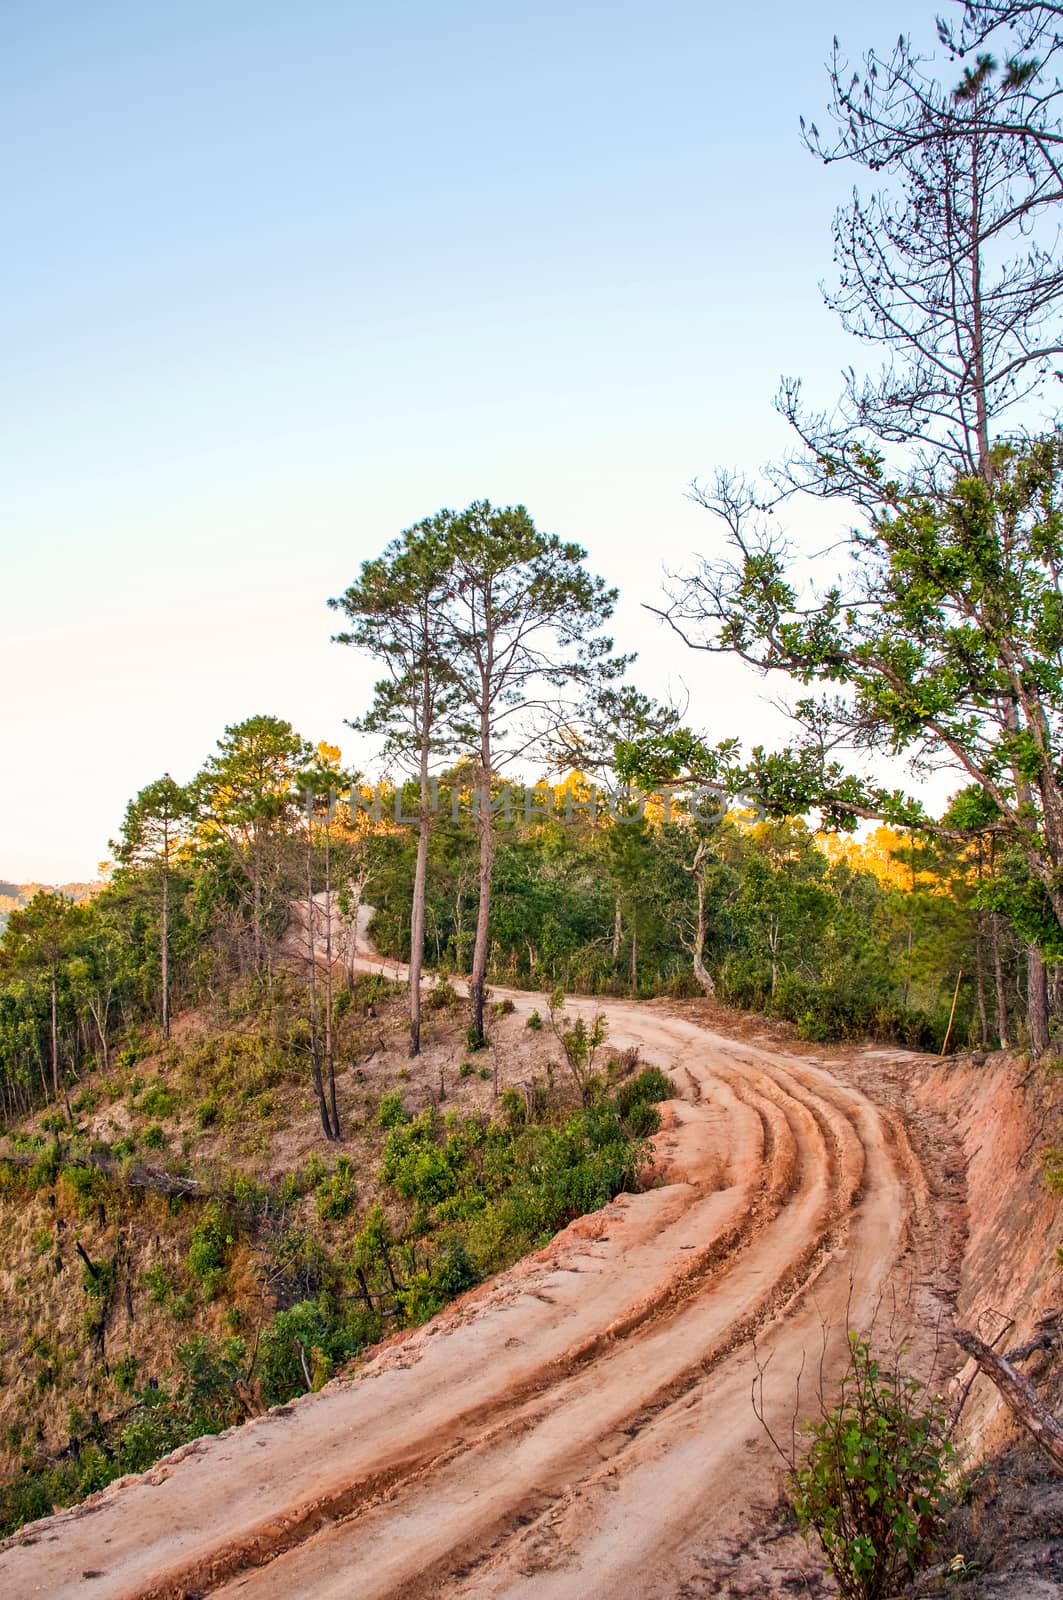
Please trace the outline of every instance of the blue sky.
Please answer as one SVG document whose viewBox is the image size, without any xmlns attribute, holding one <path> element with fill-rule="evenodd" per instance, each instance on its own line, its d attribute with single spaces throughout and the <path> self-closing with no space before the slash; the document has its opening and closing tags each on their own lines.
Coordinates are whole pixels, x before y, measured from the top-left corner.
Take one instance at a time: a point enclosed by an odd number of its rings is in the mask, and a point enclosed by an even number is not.
<svg viewBox="0 0 1063 1600">
<path fill-rule="evenodd" d="M 683 497 L 686 484 L 721 463 L 752 468 L 786 444 L 770 404 L 781 373 L 799 373 L 825 402 L 854 351 L 821 304 L 817 283 L 830 274 L 830 217 L 852 179 L 815 163 L 798 141 L 797 115 L 822 113 L 832 33 L 853 48 L 889 44 L 902 26 L 930 37 L 933 11 L 866 0 L 860 5 L 490 4 L 185 3 L 176 7 L 8 0 L 0 10 L 0 134 L 5 152 L 5 247 L 0 264 L 4 379 L 0 400 L 0 750 L 0 877 L 49 880 L 92 875 L 131 793 L 166 769 L 189 778 L 226 724 L 263 710 L 362 755 L 342 720 L 363 710 L 373 668 L 328 640 L 334 621 L 325 604 L 395 532 L 443 505 L 525 502 L 541 526 L 578 540 L 623 596 L 615 632 L 642 656 L 635 675 L 656 692 L 688 691 L 692 715 L 716 734 L 770 735 L 779 727 L 764 685 L 732 664 L 683 651 L 639 606 L 658 594 L 662 562 L 679 567 L 713 538 L 709 520 Z"/>
</svg>

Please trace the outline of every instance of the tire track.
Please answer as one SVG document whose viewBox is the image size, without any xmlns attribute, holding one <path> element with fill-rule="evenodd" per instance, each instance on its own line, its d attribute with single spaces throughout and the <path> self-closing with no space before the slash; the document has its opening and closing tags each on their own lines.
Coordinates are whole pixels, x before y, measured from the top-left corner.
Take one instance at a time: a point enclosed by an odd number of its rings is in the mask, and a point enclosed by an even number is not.
<svg viewBox="0 0 1063 1600">
<path fill-rule="evenodd" d="M 546 1250 L 382 1352 L 359 1374 L 239 1430 L 187 1447 L 144 1477 L 113 1487 L 84 1507 L 35 1525 L 0 1549 L 0 1576 L 14 1595 L 82 1596 L 86 1570 L 100 1600 L 168 1600 L 205 1594 L 284 1599 L 416 1600 L 421 1595 L 649 1596 L 693 1526 L 726 1530 L 739 1483 L 746 1500 L 777 1485 L 778 1474 L 749 1407 L 750 1339 L 763 1344 L 781 1378 L 790 1382 L 819 1343 L 829 1372 L 836 1364 L 849 1308 L 863 1313 L 894 1284 L 929 1212 L 929 1191 L 902 1124 L 821 1067 L 732 1041 L 628 1003 L 604 1002 L 614 1040 L 666 1058 L 688 1089 L 657 1145 L 668 1146 L 669 1186 L 620 1200 L 559 1236 Z M 513 993 L 518 1010 L 529 1010 L 538 997 Z M 712 1515 L 695 1511 L 707 1496 Z"/>
</svg>

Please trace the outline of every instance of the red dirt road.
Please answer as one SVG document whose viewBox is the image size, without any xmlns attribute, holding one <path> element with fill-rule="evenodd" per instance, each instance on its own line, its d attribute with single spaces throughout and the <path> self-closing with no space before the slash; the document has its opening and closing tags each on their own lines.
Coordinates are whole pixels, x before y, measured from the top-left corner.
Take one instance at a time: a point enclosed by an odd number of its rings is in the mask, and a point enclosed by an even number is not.
<svg viewBox="0 0 1063 1600">
<path fill-rule="evenodd" d="M 146 1476 L 113 1486 L 89 1504 L 26 1529 L 0 1549 L 0 1595 L 58 1600 L 140 1600 L 215 1595 L 255 1600 L 409 1600 L 421 1597 L 525 1597 L 529 1600 L 642 1600 L 739 1592 L 769 1596 L 773 1585 L 730 1591 L 710 1577 L 715 1552 L 740 1548 L 764 1521 L 780 1490 L 781 1464 L 752 1412 L 753 1344 L 768 1367 L 765 1402 L 777 1433 L 789 1438 L 795 1383 L 803 1368 L 802 1411 L 812 1411 L 821 1360 L 828 1384 L 844 1358 L 846 1327 L 866 1327 L 879 1307 L 897 1337 L 931 1324 L 941 1248 L 931 1194 L 900 1117 L 822 1065 L 721 1036 L 657 1008 L 604 1001 L 612 1044 L 638 1043 L 644 1057 L 670 1071 L 683 1097 L 668 1104 L 656 1145 L 665 1185 L 618 1201 L 569 1227 L 546 1250 L 455 1304 L 426 1327 L 383 1348 L 357 1375 L 227 1434 L 185 1447 Z M 518 1010 L 530 1010 L 538 997 L 513 994 Z"/>
</svg>

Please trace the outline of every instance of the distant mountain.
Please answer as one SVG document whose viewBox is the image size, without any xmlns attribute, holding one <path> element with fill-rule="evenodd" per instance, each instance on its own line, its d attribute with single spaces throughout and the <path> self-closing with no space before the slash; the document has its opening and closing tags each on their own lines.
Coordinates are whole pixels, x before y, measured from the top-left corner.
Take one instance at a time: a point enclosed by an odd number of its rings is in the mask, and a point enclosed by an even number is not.
<svg viewBox="0 0 1063 1600">
<path fill-rule="evenodd" d="M 4 932 L 11 912 L 28 903 L 40 889 L 57 888 L 63 896 L 73 901 L 78 901 L 88 898 L 102 887 L 102 882 L 74 882 L 57 885 L 49 885 L 38 883 L 20 884 L 0 879 L 0 938 Z"/>
</svg>

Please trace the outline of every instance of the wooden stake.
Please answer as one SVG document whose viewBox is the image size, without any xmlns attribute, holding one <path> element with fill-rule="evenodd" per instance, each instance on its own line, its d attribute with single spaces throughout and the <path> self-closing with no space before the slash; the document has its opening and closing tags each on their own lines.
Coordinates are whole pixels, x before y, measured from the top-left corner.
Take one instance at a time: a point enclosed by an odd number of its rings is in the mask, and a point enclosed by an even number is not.
<svg viewBox="0 0 1063 1600">
<path fill-rule="evenodd" d="M 941 1053 L 943 1059 L 947 1054 L 947 1047 L 951 1034 L 958 998 L 959 990 L 963 975 L 962 970 L 960 968 L 957 978 L 949 1021 L 945 1038 Z"/>
</svg>

